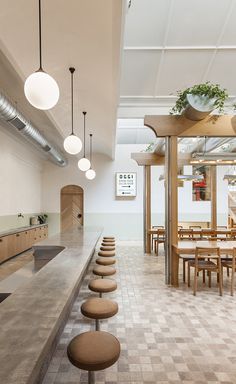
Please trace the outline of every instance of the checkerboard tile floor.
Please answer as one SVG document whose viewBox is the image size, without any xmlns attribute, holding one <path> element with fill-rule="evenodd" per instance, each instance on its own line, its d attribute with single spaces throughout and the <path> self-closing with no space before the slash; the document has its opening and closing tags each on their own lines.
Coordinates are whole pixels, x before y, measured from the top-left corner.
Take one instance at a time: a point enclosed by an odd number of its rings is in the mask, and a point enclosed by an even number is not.
<svg viewBox="0 0 236 384">
<path fill-rule="evenodd" d="M 144 256 L 141 246 L 130 245 L 117 245 L 117 273 L 118 291 L 103 296 L 117 300 L 119 307 L 119 312 L 115 317 L 101 322 L 101 329 L 110 332 L 120 339 L 122 352 L 118 363 L 104 371 L 96 372 L 96 384 L 131 383 L 137 384 L 146 383 L 174 384 L 185 383 L 204 384 L 202 383 L 216 384 L 220 383 L 229 384 L 236 383 L 236 297 L 229 296 L 229 286 L 225 287 L 224 296 L 220 298 L 215 280 L 213 280 L 211 289 L 200 285 L 196 298 L 192 294 L 192 290 L 182 283 L 178 289 L 164 285 L 164 256 Z M 93 261 L 60 339 L 43 382 L 43 384 L 57 384 L 61 383 L 70 384 L 87 383 L 87 374 L 77 369 L 70 364 L 66 355 L 66 348 L 70 340 L 77 334 L 94 328 L 94 322 L 83 317 L 80 312 L 80 307 L 83 300 L 94 295 L 88 290 L 87 286 L 92 274 Z"/>
</svg>

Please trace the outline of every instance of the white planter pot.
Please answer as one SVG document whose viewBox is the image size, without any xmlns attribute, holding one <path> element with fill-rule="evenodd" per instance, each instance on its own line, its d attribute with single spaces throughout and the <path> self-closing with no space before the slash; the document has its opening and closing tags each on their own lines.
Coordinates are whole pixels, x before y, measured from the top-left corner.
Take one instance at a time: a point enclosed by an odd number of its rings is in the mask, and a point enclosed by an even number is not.
<svg viewBox="0 0 236 384">
<path fill-rule="evenodd" d="M 184 114 L 188 119 L 198 121 L 203 119 L 209 115 L 215 108 L 214 104 L 216 99 L 210 99 L 209 97 L 205 96 L 200 96 L 191 94 L 187 94 L 187 98 L 188 104 L 184 112 Z"/>
</svg>

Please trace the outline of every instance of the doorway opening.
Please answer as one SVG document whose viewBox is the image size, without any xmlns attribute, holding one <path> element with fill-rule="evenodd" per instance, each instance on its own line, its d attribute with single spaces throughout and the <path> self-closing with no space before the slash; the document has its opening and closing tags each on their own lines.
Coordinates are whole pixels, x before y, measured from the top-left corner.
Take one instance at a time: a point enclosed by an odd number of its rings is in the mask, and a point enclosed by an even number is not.
<svg viewBox="0 0 236 384">
<path fill-rule="evenodd" d="M 84 208 L 84 193 L 83 189 L 79 186 L 75 185 L 66 185 L 61 190 L 61 232 L 65 231 L 75 226 L 83 226 Z"/>
</svg>

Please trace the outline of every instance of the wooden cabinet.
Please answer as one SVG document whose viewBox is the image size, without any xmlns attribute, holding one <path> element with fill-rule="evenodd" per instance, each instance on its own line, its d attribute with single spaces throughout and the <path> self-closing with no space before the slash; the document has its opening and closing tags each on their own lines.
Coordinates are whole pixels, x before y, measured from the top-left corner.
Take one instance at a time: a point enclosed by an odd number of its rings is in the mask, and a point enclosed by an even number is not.
<svg viewBox="0 0 236 384">
<path fill-rule="evenodd" d="M 14 256 L 31 248 L 34 244 L 43 240 L 48 236 L 48 225 L 43 225 L 43 226 L 31 228 L 19 232 L 4 236 L 0 237 L 0 263 L 1 263 Z"/>
</svg>

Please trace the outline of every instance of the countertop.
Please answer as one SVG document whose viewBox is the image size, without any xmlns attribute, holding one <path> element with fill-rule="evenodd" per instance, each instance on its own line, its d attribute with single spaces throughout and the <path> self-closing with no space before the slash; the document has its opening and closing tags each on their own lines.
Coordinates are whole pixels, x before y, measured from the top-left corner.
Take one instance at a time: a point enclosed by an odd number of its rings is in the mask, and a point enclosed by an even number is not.
<svg viewBox="0 0 236 384">
<path fill-rule="evenodd" d="M 48 223 L 44 223 L 44 224 L 31 225 L 22 227 L 14 228 L 0 232 L 0 237 L 1 237 L 17 233 L 29 230 L 34 228 L 41 227 L 47 225 L 48 225 Z"/>
<path fill-rule="evenodd" d="M 60 330 L 64 323 L 73 302 L 77 294 L 85 272 L 93 255 L 96 244 L 102 232 L 101 228 L 86 227 L 82 228 L 75 228 L 69 231 L 55 235 L 35 245 L 34 249 L 57 245 L 63 246 L 66 248 L 47 264 L 26 283 L 0 304 L 0 344 L 3 348 L 0 348 L 0 383 L 15 384 L 29 384 L 37 383 L 45 364 L 45 360 L 50 353 Z"/>
</svg>

